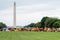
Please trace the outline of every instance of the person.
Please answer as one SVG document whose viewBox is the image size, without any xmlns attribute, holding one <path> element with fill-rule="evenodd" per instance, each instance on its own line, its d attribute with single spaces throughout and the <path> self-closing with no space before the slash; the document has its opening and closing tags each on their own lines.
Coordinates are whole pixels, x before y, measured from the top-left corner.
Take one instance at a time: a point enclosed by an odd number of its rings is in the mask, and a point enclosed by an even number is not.
<svg viewBox="0 0 60 40">
<path fill-rule="evenodd" d="M 29 28 L 27 28 L 28 31 L 32 31 L 31 30 L 30 26 Z"/>
</svg>

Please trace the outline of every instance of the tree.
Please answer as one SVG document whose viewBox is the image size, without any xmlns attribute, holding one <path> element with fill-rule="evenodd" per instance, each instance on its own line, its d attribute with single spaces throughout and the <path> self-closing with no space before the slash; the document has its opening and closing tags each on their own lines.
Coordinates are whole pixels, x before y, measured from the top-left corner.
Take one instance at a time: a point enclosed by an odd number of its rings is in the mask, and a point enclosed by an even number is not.
<svg viewBox="0 0 60 40">
<path fill-rule="evenodd" d="M 56 21 L 53 25 L 55 28 L 59 28 L 60 26 L 60 21 Z"/>
<path fill-rule="evenodd" d="M 5 24 L 1 22 L 0 23 L 0 28 L 3 28 L 7 27 L 6 24 Z"/>
<path fill-rule="evenodd" d="M 48 24 L 50 23 L 51 18 L 48 17 L 45 21 L 44 23 L 46 28 L 47 26 L 48 28 Z"/>
<path fill-rule="evenodd" d="M 44 27 L 42 28 L 47 27 L 52 28 L 54 23 L 54 22 L 59 21 L 59 19 L 50 17 L 43 17 L 41 21 L 41 27 Z"/>
<path fill-rule="evenodd" d="M 43 17 L 41 21 L 41 27 L 45 28 L 43 27 L 45 27 L 45 23 L 44 23 L 48 17 Z"/>
<path fill-rule="evenodd" d="M 55 26 L 52 25 L 57 21 L 59 20 L 56 18 L 51 18 L 51 20 L 50 20 L 48 25 L 47 26 L 51 28 Z"/>
<path fill-rule="evenodd" d="M 27 26 L 31 27 L 35 27 L 35 23 L 32 23 Z"/>
<path fill-rule="evenodd" d="M 37 22 L 35 25 L 35 27 L 41 27 L 41 22 Z"/>
<path fill-rule="evenodd" d="M 28 27 L 26 28 L 31 27 L 40 27 L 41 26 L 41 22 L 36 22 L 38 23 L 32 23 L 28 25 L 27 25 L 23 27 Z"/>
<path fill-rule="evenodd" d="M 31 24 L 24 26 L 25 27 L 35 27 L 35 23 L 31 23 Z"/>
<path fill-rule="evenodd" d="M 32 23 L 24 27 L 39 27 L 43 28 L 47 27 L 48 28 L 59 27 L 60 23 L 59 25 L 60 21 L 60 19 L 49 17 L 43 17 L 41 21 L 42 22 Z M 58 23 L 54 23 L 57 22 L 58 21 Z M 57 26 L 57 24 L 58 24 L 58 25 Z"/>
</svg>

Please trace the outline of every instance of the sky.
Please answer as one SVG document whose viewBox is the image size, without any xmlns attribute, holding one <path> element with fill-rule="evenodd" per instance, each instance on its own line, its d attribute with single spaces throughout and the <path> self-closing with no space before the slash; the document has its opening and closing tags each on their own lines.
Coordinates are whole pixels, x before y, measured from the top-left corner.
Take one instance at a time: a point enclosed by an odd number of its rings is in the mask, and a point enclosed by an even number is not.
<svg viewBox="0 0 60 40">
<path fill-rule="evenodd" d="M 31 23 L 35 23 L 41 21 L 42 18 L 46 16 L 51 17 L 60 18 L 60 0 L 16 0 L 15 1 L 16 1 L 16 25 L 18 26 L 22 26 L 27 25 Z M 13 7 L 14 2 L 14 0 L 6 0 L 0 0 L 0 22 L 2 22 L 6 24 L 8 26 L 13 26 L 13 11 L 14 5 Z"/>
</svg>

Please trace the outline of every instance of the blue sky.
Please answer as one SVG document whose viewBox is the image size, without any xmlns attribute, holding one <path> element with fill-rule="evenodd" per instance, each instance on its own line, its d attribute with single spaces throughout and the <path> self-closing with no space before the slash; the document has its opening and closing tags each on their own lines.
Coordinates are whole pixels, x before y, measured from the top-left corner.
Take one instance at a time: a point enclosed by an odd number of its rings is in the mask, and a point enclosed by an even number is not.
<svg viewBox="0 0 60 40">
<path fill-rule="evenodd" d="M 17 23 L 16 24 L 17 26 L 20 25 L 24 26 L 25 25 L 32 23 L 32 22 L 35 23 L 39 21 L 41 21 L 42 17 L 47 16 L 51 17 L 55 17 L 60 18 L 60 0 L 15 0 L 16 2 L 16 6 L 17 12 L 16 11 L 17 15 L 16 19 L 17 17 L 16 21 Z M 13 6 L 14 0 L 0 0 L 0 22 L 4 22 L 5 23 L 9 26 L 13 26 Z"/>
</svg>

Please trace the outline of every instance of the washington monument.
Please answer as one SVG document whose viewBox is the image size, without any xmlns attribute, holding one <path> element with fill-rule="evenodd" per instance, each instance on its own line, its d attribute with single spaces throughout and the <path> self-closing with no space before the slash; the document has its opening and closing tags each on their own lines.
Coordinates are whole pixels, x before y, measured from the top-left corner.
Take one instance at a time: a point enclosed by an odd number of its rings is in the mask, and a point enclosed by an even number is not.
<svg viewBox="0 0 60 40">
<path fill-rule="evenodd" d="M 13 17 L 14 15 L 13 20 L 13 27 L 16 28 L 16 2 L 14 0 L 14 12 Z"/>
</svg>

